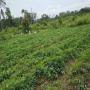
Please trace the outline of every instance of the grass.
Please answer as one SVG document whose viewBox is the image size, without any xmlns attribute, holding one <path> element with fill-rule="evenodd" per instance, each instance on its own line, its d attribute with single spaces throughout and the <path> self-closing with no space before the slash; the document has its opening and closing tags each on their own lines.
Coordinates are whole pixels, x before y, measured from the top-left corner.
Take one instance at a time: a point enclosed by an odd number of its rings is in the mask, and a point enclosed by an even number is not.
<svg viewBox="0 0 90 90">
<path fill-rule="evenodd" d="M 77 61 L 76 59 L 76 63 L 72 66 L 71 75 L 71 82 L 70 82 L 73 87 L 75 88 L 76 87 L 78 89 L 83 88 L 81 89 L 88 90 L 90 89 L 90 82 L 89 84 L 90 80 L 90 48 L 89 48 L 87 49 L 83 52 L 82 51 L 81 56 Z"/>
<path fill-rule="evenodd" d="M 41 31 L 35 34 L 35 33 L 30 34 L 26 35 L 22 34 L 23 35 L 17 34 L 13 35 L 11 38 L 12 34 L 8 35 L 8 36 L 8 38 L 2 39 L 1 37 L 3 37 L 7 36 L 5 33 L 4 34 L 0 33 L 1 36 L 0 36 L 1 40 L 0 41 L 0 90 L 29 90 L 38 89 L 38 86 L 42 90 L 43 90 L 45 86 L 47 88 L 44 90 L 62 90 L 62 85 L 61 88 L 59 83 L 60 81 L 59 77 L 63 78 L 62 77 L 65 73 L 65 68 L 71 60 L 74 61 L 75 61 L 75 65 L 71 66 L 70 69 L 71 67 L 70 75 L 66 74 L 67 75 L 71 77 L 71 85 L 74 87 L 72 84 L 75 81 L 73 77 L 75 74 L 75 77 L 80 79 L 78 76 L 82 74 L 81 72 L 81 68 L 84 63 L 86 72 L 85 73 L 83 77 L 87 74 L 89 75 L 90 73 L 90 65 L 88 64 L 90 61 L 89 62 L 90 57 L 89 52 L 90 54 L 90 24 L 87 24 L 87 25 L 72 27 L 57 29 L 49 29 Z M 52 84 L 50 83 L 51 81 L 52 83 Z M 7 33 L 8 34 L 9 30 Z"/>
<path fill-rule="evenodd" d="M 73 15 L 59 16 L 58 18 L 54 18 L 49 20 L 43 20 L 39 22 L 34 23 L 36 24 L 31 25 L 32 31 L 38 31 L 36 32 L 46 29 L 50 29 L 48 28 L 53 29 L 55 29 L 63 27 L 73 27 L 87 24 L 90 24 L 90 12 L 86 12 L 84 13 L 79 13 L 74 15 L 72 14 Z"/>
</svg>

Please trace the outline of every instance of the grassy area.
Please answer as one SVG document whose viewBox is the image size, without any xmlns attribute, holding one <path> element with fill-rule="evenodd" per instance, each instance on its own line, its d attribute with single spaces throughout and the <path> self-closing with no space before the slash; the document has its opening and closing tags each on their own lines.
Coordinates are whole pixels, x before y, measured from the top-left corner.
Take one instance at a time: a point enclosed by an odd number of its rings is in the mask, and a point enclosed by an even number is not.
<svg viewBox="0 0 90 90">
<path fill-rule="evenodd" d="M 55 29 L 63 27 L 73 27 L 87 24 L 90 24 L 90 12 L 86 12 L 88 13 L 80 13 L 76 14 L 72 15 L 74 14 L 63 16 L 58 16 L 58 18 L 55 18 L 47 20 L 41 20 L 41 21 L 36 23 L 32 25 L 31 26 L 33 32 L 35 30 L 38 31 L 50 28 L 51 29 L 55 28 L 53 29 Z"/>
<path fill-rule="evenodd" d="M 80 88 L 88 90 L 90 89 L 90 48 L 86 49 L 83 53 L 82 51 L 81 57 L 77 60 L 76 61 L 74 65 L 72 66 L 71 75 L 71 79 L 69 80 L 71 80 L 70 84 L 71 82 L 71 86 L 74 86 L 72 87 L 80 90 Z"/>
<path fill-rule="evenodd" d="M 84 88 L 85 82 L 83 82 L 82 78 L 78 77 L 81 75 L 86 81 L 90 82 L 89 76 L 90 76 L 90 64 L 89 66 L 90 60 L 90 24 L 87 24 L 87 25 L 72 27 L 68 27 L 57 29 L 48 29 L 41 31 L 37 33 L 27 34 L 28 35 L 22 34 L 17 34 L 13 35 L 7 32 L 6 34 L 2 32 L 0 34 L 1 35 L 0 38 L 0 90 L 31 90 L 35 89 L 38 90 L 38 88 L 42 90 L 63 90 L 63 87 L 61 83 L 66 84 L 63 82 L 59 80 L 64 80 L 60 78 L 67 78 L 68 75 L 69 79 L 66 82 L 68 86 L 70 85 L 70 86 L 76 90 L 81 90 L 79 86 L 81 85 L 83 89 Z M 89 85 L 86 84 L 85 88 L 90 88 Z M 70 62 L 70 61 L 74 62 L 72 66 Z M 81 84 L 77 83 L 77 81 L 81 81 Z M 6 36 L 8 36 L 8 38 L 2 39 Z M 66 70 L 66 65 L 68 69 Z M 68 72 L 70 73 L 65 73 Z M 85 76 L 87 76 L 88 74 L 88 77 Z"/>
</svg>

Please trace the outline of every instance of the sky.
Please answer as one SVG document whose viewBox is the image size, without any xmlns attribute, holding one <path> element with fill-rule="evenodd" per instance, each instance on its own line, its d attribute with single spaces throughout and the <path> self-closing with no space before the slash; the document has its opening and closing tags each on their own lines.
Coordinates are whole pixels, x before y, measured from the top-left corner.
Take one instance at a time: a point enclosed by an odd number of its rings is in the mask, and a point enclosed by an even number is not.
<svg viewBox="0 0 90 90">
<path fill-rule="evenodd" d="M 16 17 L 21 16 L 21 10 L 24 9 L 30 11 L 28 12 L 32 12 L 32 11 L 37 13 L 38 17 L 39 17 L 44 13 L 49 15 L 50 16 L 56 15 L 57 14 L 61 12 L 68 11 L 69 10 L 70 11 L 74 10 L 78 10 L 84 7 L 89 7 L 90 5 L 90 0 L 6 0 L 7 4 L 7 5 L 10 9 L 12 13 L 12 15 Z"/>
</svg>

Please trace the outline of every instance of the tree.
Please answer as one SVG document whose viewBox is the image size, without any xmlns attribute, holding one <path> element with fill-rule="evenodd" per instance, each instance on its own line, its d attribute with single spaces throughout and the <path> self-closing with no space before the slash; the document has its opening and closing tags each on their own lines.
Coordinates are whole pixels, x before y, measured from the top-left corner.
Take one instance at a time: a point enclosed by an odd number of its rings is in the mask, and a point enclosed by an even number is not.
<svg viewBox="0 0 90 90">
<path fill-rule="evenodd" d="M 4 17 L 4 13 L 2 9 L 3 6 L 4 8 L 6 4 L 4 0 L 0 0 L 0 20 L 1 22 L 1 17 L 5 18 Z"/>
<path fill-rule="evenodd" d="M 4 8 L 6 4 L 5 1 L 6 0 L 0 0 L 0 32 L 2 29 L 2 24 L 1 20 L 3 16 L 3 20 L 5 18 L 4 15 L 4 11 L 3 13 L 2 6 Z"/>
<path fill-rule="evenodd" d="M 50 18 L 47 14 L 43 14 L 42 16 L 41 14 L 41 19 L 44 20 L 46 20 Z"/>
<path fill-rule="evenodd" d="M 7 6 L 6 10 L 5 15 L 6 13 L 6 21 L 8 26 L 12 26 L 13 24 L 13 22 L 11 12 L 9 8 Z"/>
<path fill-rule="evenodd" d="M 27 14 L 28 18 L 30 22 L 30 23 L 34 23 L 36 19 L 37 14 L 33 12 L 30 12 L 30 13 L 26 10 L 22 9 L 21 13 L 22 11 L 22 14 Z"/>
<path fill-rule="evenodd" d="M 33 12 L 28 14 L 30 14 L 30 22 L 33 23 L 35 22 L 36 18 L 36 13 Z"/>
<path fill-rule="evenodd" d="M 22 21 L 23 31 L 25 33 L 29 33 L 29 27 L 30 23 L 29 18 L 30 18 L 29 13 L 25 10 L 23 8 L 22 13 L 23 14 L 24 14 Z"/>
<path fill-rule="evenodd" d="M 3 10 L 2 8 L 0 12 L 1 14 L 1 29 L 5 28 L 5 15 Z"/>
<path fill-rule="evenodd" d="M 5 19 L 4 11 L 1 9 L 2 20 L 3 19 Z"/>
<path fill-rule="evenodd" d="M 80 12 L 81 13 L 86 12 L 90 12 L 90 7 L 87 7 L 80 9 L 79 13 Z"/>
</svg>

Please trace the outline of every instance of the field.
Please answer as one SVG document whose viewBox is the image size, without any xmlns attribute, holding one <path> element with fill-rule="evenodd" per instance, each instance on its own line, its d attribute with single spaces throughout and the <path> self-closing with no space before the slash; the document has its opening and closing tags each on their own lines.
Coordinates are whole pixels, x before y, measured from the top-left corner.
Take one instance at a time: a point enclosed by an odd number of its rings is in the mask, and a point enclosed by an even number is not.
<svg viewBox="0 0 90 90">
<path fill-rule="evenodd" d="M 27 34 L 20 34 L 12 35 L 9 33 L 13 30 L 9 30 L 8 33 L 0 32 L 0 90 L 90 90 L 90 24 L 85 24 L 87 25 L 83 25 L 72 27 L 64 27 L 56 29 L 49 29 L 41 30 L 40 32 Z M 13 29 L 15 28 L 10 28 Z"/>
</svg>

